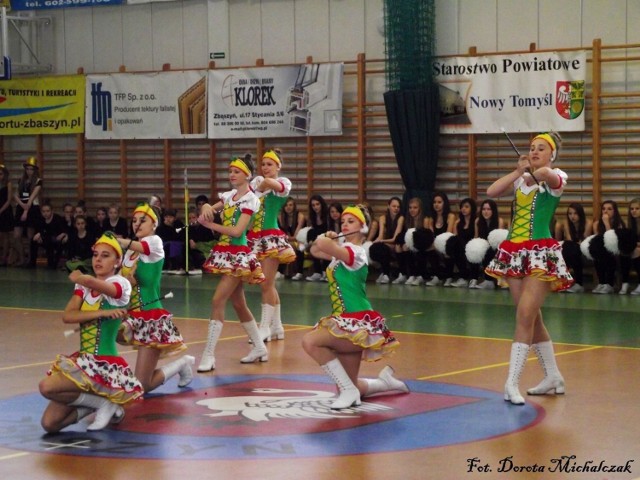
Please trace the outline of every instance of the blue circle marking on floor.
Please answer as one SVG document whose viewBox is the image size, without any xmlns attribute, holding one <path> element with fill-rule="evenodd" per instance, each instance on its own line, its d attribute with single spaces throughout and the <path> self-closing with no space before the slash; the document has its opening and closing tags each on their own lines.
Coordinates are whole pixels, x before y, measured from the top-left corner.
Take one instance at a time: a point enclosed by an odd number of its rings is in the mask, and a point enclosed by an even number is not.
<svg viewBox="0 0 640 480">
<path fill-rule="evenodd" d="M 173 381 L 128 407 L 123 423 L 97 432 L 86 432 L 86 424 L 76 424 L 56 434 L 45 434 L 40 425 L 40 418 L 47 402 L 37 393 L 0 400 L 0 446 L 15 450 L 94 457 L 199 460 L 294 458 L 378 453 L 437 447 L 483 440 L 512 433 L 537 424 L 544 418 L 544 409 L 529 401 L 523 406 L 514 406 L 504 401 L 501 393 L 452 384 L 421 381 L 407 381 L 412 393 L 366 398 L 360 407 L 337 411 L 328 408 L 334 396 L 334 386 L 327 377 L 311 375 L 223 375 L 219 376 L 196 376 L 187 388 L 179 389 Z"/>
</svg>

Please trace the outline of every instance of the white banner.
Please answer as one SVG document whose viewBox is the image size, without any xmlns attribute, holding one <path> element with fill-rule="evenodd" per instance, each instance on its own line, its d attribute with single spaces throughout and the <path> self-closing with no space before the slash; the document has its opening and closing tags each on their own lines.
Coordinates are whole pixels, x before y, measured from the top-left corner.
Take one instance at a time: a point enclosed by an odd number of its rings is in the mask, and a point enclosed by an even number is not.
<svg viewBox="0 0 640 480">
<path fill-rule="evenodd" d="M 208 99 L 209 112 L 208 131 L 209 138 L 280 137 L 342 135 L 342 125 L 343 63 L 330 64 L 307 64 L 279 67 L 262 67 L 228 70 L 213 70 L 209 72 Z"/>
<path fill-rule="evenodd" d="M 582 51 L 556 53 L 550 52 L 493 56 L 447 58 L 434 62 L 434 77 L 440 88 L 441 112 L 441 133 L 500 133 L 503 129 L 509 132 L 524 131 L 528 132 L 545 131 L 581 131 L 585 129 L 585 82 L 587 75 L 586 53 Z"/>
<path fill-rule="evenodd" d="M 88 139 L 106 139 L 205 138 L 207 121 L 206 80 L 206 71 L 163 72 L 144 74 L 126 74 L 87 75 L 86 100 L 85 134 Z"/>
</svg>

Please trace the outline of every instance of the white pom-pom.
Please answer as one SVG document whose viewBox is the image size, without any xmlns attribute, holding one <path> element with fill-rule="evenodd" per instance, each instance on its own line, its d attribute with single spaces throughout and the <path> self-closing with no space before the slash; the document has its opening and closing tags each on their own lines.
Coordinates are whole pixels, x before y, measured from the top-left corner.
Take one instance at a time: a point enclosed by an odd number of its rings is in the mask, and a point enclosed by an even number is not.
<svg viewBox="0 0 640 480">
<path fill-rule="evenodd" d="M 611 229 L 604 232 L 604 245 L 607 251 L 608 251 L 614 255 L 619 255 L 620 253 L 617 234 L 615 230 Z"/>
<path fill-rule="evenodd" d="M 497 250 L 500 244 L 507 238 L 508 234 L 508 229 L 493 229 L 488 235 L 487 239 L 490 245 L 493 250 Z"/>
<path fill-rule="evenodd" d="M 73 329 L 70 330 L 65 330 L 64 333 L 64 337 L 67 338 L 71 336 L 77 332 Z"/>
<path fill-rule="evenodd" d="M 297 236 L 296 234 L 296 239 L 300 244 L 305 245 L 308 243 L 307 239 L 309 231 L 313 228 L 311 227 L 304 227 L 299 230 Z"/>
<path fill-rule="evenodd" d="M 486 254 L 490 247 L 489 243 L 487 240 L 480 238 L 475 238 L 466 243 L 465 249 L 465 254 L 468 261 L 473 264 L 481 264 Z"/>
<path fill-rule="evenodd" d="M 580 249 L 582 253 L 587 259 L 592 260 L 593 260 L 593 258 L 589 250 L 589 247 L 592 240 L 596 235 L 594 234 L 585 238 L 580 244 Z"/>
<path fill-rule="evenodd" d="M 443 255 L 446 255 L 446 243 L 454 234 L 450 232 L 445 232 L 440 234 L 435 237 L 434 244 L 436 250 Z"/>
<path fill-rule="evenodd" d="M 164 295 L 164 299 L 173 298 L 174 296 L 173 292 L 168 292 L 168 293 Z"/>
<path fill-rule="evenodd" d="M 417 249 L 415 248 L 413 235 L 416 229 L 417 228 L 411 228 L 406 231 L 404 238 L 405 244 L 409 250 L 413 252 L 417 252 Z"/>
</svg>

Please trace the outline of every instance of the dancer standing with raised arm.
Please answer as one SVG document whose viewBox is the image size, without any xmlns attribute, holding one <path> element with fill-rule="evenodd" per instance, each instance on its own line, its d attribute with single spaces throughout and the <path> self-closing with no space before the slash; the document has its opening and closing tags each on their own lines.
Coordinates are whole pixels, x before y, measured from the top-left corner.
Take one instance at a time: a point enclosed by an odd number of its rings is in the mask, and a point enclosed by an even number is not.
<svg viewBox="0 0 640 480">
<path fill-rule="evenodd" d="M 543 133 L 534 137 L 531 143 L 529 154 L 520 156 L 515 170 L 495 181 L 487 190 L 488 197 L 499 197 L 514 192 L 515 196 L 513 218 L 507 239 L 501 243 L 495 257 L 485 270 L 488 274 L 507 284 L 516 307 L 516 328 L 512 345 L 508 378 L 505 385 L 504 399 L 518 406 L 526 403 L 519 390 L 519 382 L 531 345 L 535 351 L 545 375 L 541 383 L 527 392 L 532 395 L 553 393 L 562 394 L 565 390 L 564 380 L 557 367 L 551 338 L 543 322 L 541 308 L 549 291 L 569 288 L 573 282 L 563 259 L 559 243 L 552 237 L 549 226 L 567 181 L 567 174 L 551 165 L 557 158 L 561 139 L 556 133 Z"/>
<path fill-rule="evenodd" d="M 233 189 L 220 195 L 221 200 L 214 205 L 204 204 L 198 221 L 203 225 L 222 235 L 202 268 L 208 272 L 222 275 L 212 298 L 212 308 L 206 345 L 197 372 L 206 372 L 215 369 L 215 349 L 223 327 L 227 300 L 231 299 L 235 311 L 242 325 L 253 343 L 253 347 L 249 354 L 241 359 L 241 363 L 252 363 L 259 359 L 262 363 L 268 360 L 268 353 L 259 331 L 257 323 L 247 305 L 242 282 L 256 284 L 265 280 L 260 263 L 247 244 L 246 234 L 253 216 L 261 206 L 259 200 L 251 190 L 249 182 L 254 170 L 253 162 L 249 154 L 243 158 L 233 157 L 229 165 L 229 179 Z M 221 212 L 222 224 L 214 223 L 215 212 Z"/>
<path fill-rule="evenodd" d="M 278 227 L 278 215 L 282 207 L 287 201 L 291 188 L 291 181 L 284 177 L 278 177 L 282 164 L 281 151 L 276 149 L 266 151 L 263 155 L 261 164 L 263 176 L 257 176 L 251 182 L 251 187 L 260 201 L 260 208 L 254 218 L 252 227 L 247 236 L 249 246 L 257 257 L 261 264 L 265 279 L 261 284 L 261 320 L 259 328 L 263 341 L 269 341 L 273 339 L 284 339 L 284 331 L 281 319 L 281 303 L 275 284 L 275 279 L 279 265 L 294 262 L 296 258 L 296 254 L 287 240 L 287 235 Z"/>
<path fill-rule="evenodd" d="M 88 426 L 88 430 L 99 430 L 105 427 L 114 416 L 120 420 L 125 413 L 120 406 L 142 395 L 143 389 L 124 359 L 118 355 L 115 340 L 121 320 L 127 315 L 126 306 L 130 300 L 131 285 L 126 279 L 116 273 L 122 257 L 122 249 L 111 232 L 106 232 L 93 246 L 92 266 L 96 277 L 74 270 L 68 277 L 75 284 L 74 294 L 68 302 L 63 315 L 64 323 L 80 323 L 80 350 L 69 356 L 59 354 L 47 377 L 40 382 L 39 389 L 42 395 L 50 401 L 43 414 L 41 423 L 46 432 L 53 433 L 77 422 L 96 410 L 96 419 Z"/>
<path fill-rule="evenodd" d="M 164 261 L 164 251 L 162 241 L 155 233 L 159 219 L 155 210 L 148 203 L 139 203 L 134 210 L 132 225 L 134 236 L 138 240 L 121 238 L 116 239 L 126 250 L 123 263 L 123 273 L 131 282 L 133 286 L 132 302 L 135 306 L 127 319 L 123 321 L 123 330 L 122 335 L 125 344 L 133 345 L 138 350 L 135 369 L 136 377 L 141 381 L 146 393 L 163 384 L 172 376 L 179 375 L 178 386 L 183 387 L 189 384 L 192 379 L 192 366 L 195 361 L 193 356 L 186 355 L 159 368 L 157 367 L 160 357 L 178 354 L 187 348 L 179 331 L 172 321 L 172 314 L 164 308 L 161 302 L 162 297 L 160 290 L 161 275 Z"/>
<path fill-rule="evenodd" d="M 365 206 L 348 206 L 342 213 L 342 232 L 340 236 L 349 240 L 340 244 L 337 233 L 330 231 L 316 239 L 312 248 L 312 254 L 331 261 L 327 271 L 332 311 L 331 315 L 321 318 L 312 331 L 303 337 L 303 348 L 337 384 L 340 396 L 331 404 L 331 409 L 341 409 L 360 404 L 362 397 L 389 392 L 405 393 L 409 391 L 405 383 L 393 377 L 393 368 L 386 366 L 376 379 L 358 379 L 361 360 L 375 361 L 390 354 L 399 344 L 387 327 L 384 317 L 372 308 L 366 294 L 366 281 L 368 273 L 368 262 L 366 253 L 362 245 L 366 238 L 370 218 Z"/>
</svg>

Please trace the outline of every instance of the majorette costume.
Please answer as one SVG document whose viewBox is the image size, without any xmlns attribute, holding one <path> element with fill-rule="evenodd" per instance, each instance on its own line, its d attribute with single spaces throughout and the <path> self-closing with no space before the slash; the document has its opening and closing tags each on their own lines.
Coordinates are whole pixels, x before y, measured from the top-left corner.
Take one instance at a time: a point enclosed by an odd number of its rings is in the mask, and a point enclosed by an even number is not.
<svg viewBox="0 0 640 480">
<path fill-rule="evenodd" d="M 560 244 L 552 238 L 549 226 L 567 181 L 567 174 L 556 167 L 554 171 L 562 185 L 554 189 L 544 182 L 542 191 L 536 184 L 527 186 L 523 176 L 514 181 L 515 194 L 513 220 L 506 240 L 501 243 L 494 258 L 484 271 L 497 279 L 501 285 L 506 285 L 505 277 L 522 278 L 526 276 L 532 276 L 551 283 L 552 290 L 557 291 L 567 289 L 574 283 L 563 258 Z"/>
<path fill-rule="evenodd" d="M 80 350 L 69 356 L 58 355 L 48 374 L 59 372 L 73 382 L 83 391 L 105 397 L 114 403 L 123 404 L 135 399 L 143 394 L 143 388 L 124 359 L 118 353 L 116 346 L 116 337 L 121 320 L 117 319 L 101 318 L 97 320 L 80 323 Z M 81 311 L 109 310 L 126 307 L 130 300 L 131 286 L 128 280 L 119 275 L 114 275 L 105 280 L 117 287 L 118 293 L 114 298 L 98 293 L 76 283 L 74 294 L 83 299 L 81 307 Z"/>
<path fill-rule="evenodd" d="M 246 231 L 239 236 L 233 237 L 223 234 L 203 265 L 203 269 L 210 273 L 229 275 L 241 278 L 245 282 L 252 284 L 261 283 L 265 278 L 260 264 L 256 256 L 248 246 Z M 222 219 L 222 226 L 234 227 L 242 214 L 254 215 L 260 207 L 260 202 L 254 193 L 250 191 L 238 199 L 234 200 L 237 190 L 233 190 L 220 194 L 220 198 L 223 202 Z"/>
<path fill-rule="evenodd" d="M 123 264 L 123 274 L 127 274 L 136 262 L 135 277 L 137 283 L 133 289 L 132 302 L 133 308 L 129 317 L 123 321 L 123 337 L 126 344 L 159 349 L 163 357 L 181 352 L 187 348 L 179 331 L 172 321 L 172 314 L 163 308 L 161 301 L 160 285 L 164 260 L 164 252 L 162 240 L 156 235 L 150 235 L 139 240 L 145 252 L 140 253 L 127 250 Z M 158 219 L 152 208 L 146 204 L 141 204 L 134 209 L 134 214 L 141 212 L 148 216 L 151 221 L 157 224 Z"/>
<path fill-rule="evenodd" d="M 335 337 L 348 339 L 354 344 L 363 348 L 362 359 L 368 361 L 376 361 L 392 353 L 399 343 L 388 329 L 384 317 L 378 312 L 373 310 L 366 294 L 366 281 L 368 273 L 368 261 L 366 252 L 362 246 L 347 242 L 341 245 L 350 251 L 350 261 L 346 263 L 334 258 L 326 270 L 332 306 L 332 314 L 320 319 L 315 328 L 325 327 Z"/>
<path fill-rule="evenodd" d="M 294 262 L 296 258 L 295 252 L 287 240 L 287 235 L 278 227 L 278 215 L 282 207 L 286 202 L 291 189 L 291 182 L 286 178 L 280 177 L 275 180 L 282 186 L 282 191 L 276 192 L 271 190 L 264 192 L 256 191 L 257 186 L 265 179 L 259 176 L 252 180 L 251 187 L 260 202 L 260 207 L 253 220 L 252 226 L 247 235 L 249 246 L 260 261 L 266 258 L 276 258 L 279 262 L 284 264 Z"/>
</svg>

